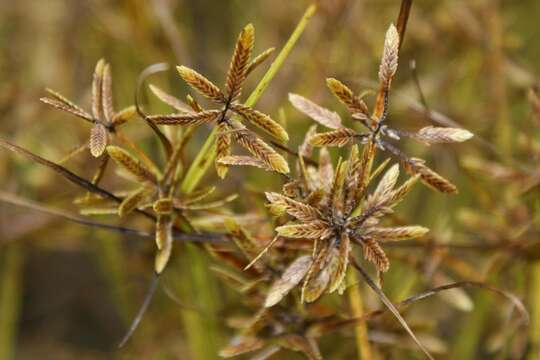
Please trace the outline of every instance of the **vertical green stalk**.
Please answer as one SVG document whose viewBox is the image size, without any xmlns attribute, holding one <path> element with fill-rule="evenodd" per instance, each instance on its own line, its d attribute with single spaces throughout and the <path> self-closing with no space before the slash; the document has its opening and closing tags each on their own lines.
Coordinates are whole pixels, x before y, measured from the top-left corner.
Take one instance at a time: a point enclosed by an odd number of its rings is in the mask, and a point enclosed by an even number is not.
<svg viewBox="0 0 540 360">
<path fill-rule="evenodd" d="M 349 300 L 352 312 L 354 317 L 361 317 L 364 313 L 364 308 L 360 286 L 359 279 L 355 271 L 349 271 L 348 277 L 348 281 L 350 284 L 354 284 L 349 291 Z M 371 350 L 367 334 L 367 325 L 366 321 L 360 321 L 355 328 L 355 337 L 358 359 L 359 360 L 371 360 Z"/>
<path fill-rule="evenodd" d="M 15 358 L 16 341 L 17 331 L 17 323 L 21 300 L 21 286 L 23 257 L 22 250 L 19 244 L 14 243 L 4 247 L 4 253 L 0 257 L 0 290 L 0 360 L 7 360 Z"/>
<path fill-rule="evenodd" d="M 187 245 L 186 249 L 190 263 L 188 268 L 191 272 L 191 277 L 184 280 L 189 284 L 183 292 L 185 296 L 190 296 L 202 311 L 202 315 L 189 310 L 184 310 L 182 315 L 188 341 L 193 357 L 201 360 L 208 359 L 215 359 L 220 345 L 220 340 L 218 316 L 219 298 L 216 281 L 207 270 L 207 259 L 193 246 Z M 245 104 L 252 107 L 262 95 L 283 64 L 292 49 L 303 32 L 309 20 L 316 11 L 316 5 L 310 5 L 288 40 L 255 89 L 248 98 Z M 210 134 L 194 161 L 189 168 L 181 185 L 181 191 L 186 194 L 192 193 L 210 167 L 215 157 L 215 143 L 217 132 L 216 127 Z"/>
<path fill-rule="evenodd" d="M 536 261 L 530 265 L 531 288 L 529 295 L 529 300 L 531 315 L 531 321 L 529 329 L 530 347 L 527 357 L 528 360 L 535 360 L 540 358 L 540 262 Z"/>
</svg>

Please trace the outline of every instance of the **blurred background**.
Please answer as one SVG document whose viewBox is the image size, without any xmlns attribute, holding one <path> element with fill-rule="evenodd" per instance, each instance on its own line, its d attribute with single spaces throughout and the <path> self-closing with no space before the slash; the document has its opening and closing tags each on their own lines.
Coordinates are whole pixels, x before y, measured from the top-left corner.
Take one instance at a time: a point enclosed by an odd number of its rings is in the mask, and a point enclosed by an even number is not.
<svg viewBox="0 0 540 360">
<path fill-rule="evenodd" d="M 473 141 L 460 145 L 423 147 L 406 140 L 402 146 L 408 153 L 426 159 L 432 168 L 456 184 L 461 193 L 449 197 L 418 186 L 399 209 L 397 220 L 430 227 L 429 245 L 389 249 L 393 264 L 385 281 L 385 292 L 394 301 L 443 283 L 461 280 L 484 281 L 511 292 L 523 300 L 532 315 L 530 326 L 523 326 L 512 305 L 490 293 L 474 289 L 416 304 L 408 316 L 439 359 L 536 359 L 540 345 L 540 252 L 538 180 L 540 105 L 537 94 L 540 70 L 539 0 L 415 0 L 400 57 L 400 65 L 391 96 L 390 125 L 409 131 L 428 125 L 463 126 L 477 135 Z M 141 301 L 150 276 L 153 243 L 80 226 L 49 215 L 0 202 L 0 359 L 212 359 L 234 333 L 222 319 L 243 310 L 238 298 L 210 275 L 194 273 L 185 257 L 178 256 L 164 281 L 173 289 L 180 304 L 159 291 L 134 338 L 124 350 L 115 348 Z M 191 66 L 219 84 L 223 82 L 237 34 L 250 21 L 256 28 L 255 52 L 283 45 L 310 2 L 305 0 L 110 0 L 0 0 L 0 136 L 55 161 L 88 139 L 88 124 L 39 103 L 47 86 L 89 109 L 92 73 L 97 60 L 104 57 L 112 64 L 114 93 L 117 109 L 132 104 L 138 74 L 148 65 L 161 62 Z M 339 112 L 343 110 L 327 90 L 323 79 L 335 76 L 359 92 L 376 87 L 378 66 L 386 27 L 397 19 L 399 0 L 320 0 L 318 11 L 257 106 L 274 117 L 285 116 L 293 148 L 297 147 L 311 122 L 292 108 L 287 99 L 288 92 L 298 93 Z M 71 200 L 79 191 L 52 172 L 5 151 L 0 151 L 0 191 L 76 212 Z M 279 179 L 254 170 L 231 171 L 221 192 L 244 191 L 250 195 L 234 203 L 235 211 L 247 213 L 249 196 L 266 189 L 278 190 Z M 381 359 L 422 358 L 390 316 L 386 321 L 391 337 L 374 330 L 371 338 Z M 322 353 L 329 359 L 349 359 L 356 356 L 352 331 L 321 341 Z M 159 160 L 158 146 L 146 126 L 127 125 L 128 135 Z M 183 99 L 188 89 L 174 71 L 153 76 L 151 81 Z M 85 152 L 65 165 L 88 178 L 98 163 Z M 146 100 L 148 112 L 165 112 L 167 108 L 149 94 Z M 194 155 L 210 131 L 201 129 L 188 149 Z M 265 71 L 258 69 L 245 86 L 248 94 Z M 279 352 L 274 359 L 303 358 L 294 352 Z M 218 181 L 213 169 L 203 181 L 208 184 Z M 378 307 L 366 290 L 366 306 Z M 410 62 L 415 61 L 420 94 Z"/>
</svg>

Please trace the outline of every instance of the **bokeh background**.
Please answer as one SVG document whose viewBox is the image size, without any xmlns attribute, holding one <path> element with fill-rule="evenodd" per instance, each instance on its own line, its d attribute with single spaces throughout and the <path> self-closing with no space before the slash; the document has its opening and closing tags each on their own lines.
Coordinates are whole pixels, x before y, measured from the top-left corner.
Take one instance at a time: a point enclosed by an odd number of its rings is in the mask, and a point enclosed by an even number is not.
<svg viewBox="0 0 540 360">
<path fill-rule="evenodd" d="M 419 0 L 414 2 L 391 99 L 390 124 L 401 129 L 416 129 L 429 124 L 462 126 L 477 134 L 474 140 L 463 145 L 422 147 L 405 140 L 404 149 L 429 161 L 433 168 L 458 185 L 461 193 L 449 197 L 418 186 L 398 212 L 400 219 L 430 227 L 429 243 L 449 246 L 412 246 L 389 250 L 393 265 L 387 276 L 384 291 L 394 301 L 441 283 L 460 280 L 485 281 L 520 297 L 532 314 L 530 326 L 523 326 L 510 303 L 482 290 L 472 290 L 445 298 L 439 297 L 417 304 L 408 316 L 439 359 L 537 359 L 540 342 L 540 271 L 538 191 L 535 185 L 523 193 L 524 182 L 538 178 L 539 118 L 534 116 L 534 94 L 540 75 L 540 2 L 536 0 Z M 124 350 L 115 348 L 141 301 L 150 276 L 153 243 L 72 224 L 52 216 L 0 202 L 0 359 L 211 359 L 233 334 L 223 319 L 243 309 L 238 298 L 207 273 L 192 268 L 188 258 L 178 255 L 165 280 L 180 304 L 159 291 L 134 339 Z M 54 88 L 84 107 L 89 107 L 92 68 L 104 56 L 112 65 L 115 99 L 118 106 L 131 105 L 138 75 L 148 65 L 159 62 L 191 66 L 218 83 L 222 83 L 237 33 L 250 21 L 256 28 L 255 53 L 272 46 L 281 48 L 310 2 L 305 0 L 45 0 L 0 0 L 0 135 L 51 160 L 60 160 L 68 151 L 87 140 L 87 125 L 38 102 L 46 87 Z M 298 146 L 310 122 L 287 103 L 288 92 L 298 92 L 332 109 L 342 110 L 325 87 L 324 79 L 332 75 L 359 91 L 374 88 L 385 30 L 398 17 L 399 0 L 321 0 L 316 14 L 257 107 L 275 117 L 285 114 L 292 147 Z M 0 191 L 76 212 L 71 200 L 79 191 L 53 173 L 5 151 L 0 151 Z M 250 199 L 259 191 L 279 188 L 279 178 L 240 168 L 221 185 L 224 192 L 239 191 L 245 195 L 233 205 L 236 212 L 247 213 Z M 374 331 L 371 338 L 381 359 L 422 358 L 392 319 L 387 318 L 388 333 Z M 356 354 L 351 330 L 322 342 L 322 352 L 330 359 L 351 359 Z M 130 136 L 159 160 L 158 146 L 146 127 L 132 123 L 126 128 Z M 182 98 L 188 89 L 172 71 L 152 77 L 152 81 Z M 90 177 L 96 164 L 86 152 L 67 164 L 76 172 Z M 208 129 L 199 130 L 188 151 L 195 155 L 208 134 Z M 413 59 L 430 115 L 422 104 L 410 64 Z M 148 95 L 148 111 L 163 113 L 167 108 Z M 245 87 L 252 89 L 265 70 L 258 70 Z M 294 352 L 280 352 L 274 359 L 302 358 Z M 366 306 L 379 307 L 366 288 Z M 208 184 L 218 181 L 213 169 L 204 181 Z"/>
</svg>

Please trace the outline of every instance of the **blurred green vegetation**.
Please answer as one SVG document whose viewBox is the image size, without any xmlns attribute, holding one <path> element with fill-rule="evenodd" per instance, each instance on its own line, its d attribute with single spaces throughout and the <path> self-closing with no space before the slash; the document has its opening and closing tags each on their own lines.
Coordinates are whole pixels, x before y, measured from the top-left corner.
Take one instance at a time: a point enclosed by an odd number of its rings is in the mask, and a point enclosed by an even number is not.
<svg viewBox="0 0 540 360">
<path fill-rule="evenodd" d="M 411 306 L 407 317 L 434 343 L 439 344 L 438 359 L 502 359 L 540 359 L 540 246 L 538 187 L 521 195 L 522 182 L 511 180 L 498 182 L 496 176 L 471 163 L 494 161 L 513 169 L 539 172 L 539 119 L 532 118 L 528 90 L 539 85 L 540 63 L 540 1 L 450 0 L 431 1 L 419 0 L 414 3 L 400 58 L 400 66 L 393 88 L 389 123 L 403 129 L 416 129 L 432 123 L 421 104 L 409 63 L 414 59 L 422 90 L 430 109 L 475 133 L 475 140 L 465 144 L 428 148 L 405 141 L 408 152 L 428 160 L 432 167 L 459 186 L 460 194 L 448 197 L 418 186 L 399 209 L 396 221 L 404 220 L 432 228 L 428 239 L 434 244 L 469 244 L 470 248 L 399 248 L 388 250 L 393 264 L 385 280 L 384 290 L 394 302 L 437 285 L 432 273 L 444 274 L 446 282 L 462 280 L 486 281 L 523 299 L 533 318 L 529 327 L 516 325 L 515 309 L 503 300 L 481 290 L 466 290 L 475 303 L 471 312 L 461 311 L 439 297 Z M 103 358 L 212 359 L 233 334 L 223 319 L 242 310 L 237 294 L 221 286 L 205 269 L 212 260 L 187 246 L 176 249 L 177 259 L 163 280 L 182 304 L 175 303 L 159 291 L 132 342 L 123 350 L 115 347 L 142 299 L 151 268 L 153 244 L 100 230 L 89 229 L 46 215 L 0 203 L 0 359 L 99 359 Z M 122 106 L 132 103 L 137 76 L 146 66 L 155 63 L 184 64 L 199 70 L 217 83 L 222 83 L 237 33 L 249 21 L 256 27 L 256 53 L 271 46 L 282 47 L 310 2 L 275 0 L 122 0 L 114 1 L 94 0 L 0 1 L 0 135 L 56 162 L 87 139 L 89 129 L 79 121 L 48 108 L 38 101 L 47 86 L 58 90 L 80 104 L 89 105 L 92 67 L 103 56 L 112 64 L 116 102 Z M 257 106 L 277 119 L 283 111 L 293 148 L 299 144 L 311 122 L 291 107 L 286 98 L 289 92 L 302 94 L 333 110 L 342 111 L 324 86 L 326 76 L 340 79 L 357 91 L 374 87 L 385 30 L 397 17 L 400 0 L 320 0 L 319 9 Z M 75 211 L 70 199 L 79 191 L 49 171 L 2 151 L 0 155 L 0 190 Z M 248 195 L 234 204 L 240 214 L 250 209 L 251 191 L 278 190 L 280 180 L 252 169 L 232 172 L 222 186 L 223 192 L 245 191 Z M 421 356 L 403 333 L 393 339 L 376 332 L 368 338 L 377 349 L 377 358 L 407 359 Z M 352 330 L 339 337 L 339 347 L 331 338 L 321 341 L 322 352 L 330 359 L 345 359 L 357 354 Z M 143 123 L 126 127 L 130 137 L 159 159 L 158 145 Z M 153 76 L 150 80 L 182 98 L 187 89 L 174 71 Z M 88 177 L 98 163 L 85 154 L 74 159 L 68 166 Z M 192 160 L 211 131 L 202 129 L 188 147 Z M 375 310 L 380 304 L 368 289 L 362 287 L 363 307 Z M 164 112 L 167 108 L 148 95 L 148 112 Z M 245 86 L 251 91 L 265 70 L 258 70 Z M 209 184 L 219 181 L 212 168 L 202 182 Z M 299 358 L 295 352 L 281 352 L 273 358 Z M 395 322 L 388 316 L 388 328 L 397 332 Z M 509 243 L 527 251 L 513 251 Z"/>
</svg>

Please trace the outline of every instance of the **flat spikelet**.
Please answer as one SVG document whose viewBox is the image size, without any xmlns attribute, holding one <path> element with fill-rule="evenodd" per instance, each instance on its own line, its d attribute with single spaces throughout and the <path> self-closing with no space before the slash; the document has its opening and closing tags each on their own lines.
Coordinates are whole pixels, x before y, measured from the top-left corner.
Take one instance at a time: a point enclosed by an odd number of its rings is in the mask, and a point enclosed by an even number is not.
<svg viewBox="0 0 540 360">
<path fill-rule="evenodd" d="M 453 128 L 437 127 L 428 126 L 421 129 L 415 134 L 413 136 L 418 140 L 423 142 L 427 144 L 443 143 L 462 142 L 470 139 L 474 136 L 472 133 L 464 129 L 457 128 Z"/>
<path fill-rule="evenodd" d="M 89 145 L 91 154 L 95 157 L 99 157 L 104 153 L 107 143 L 107 131 L 104 125 L 100 123 L 95 123 L 91 130 Z"/>
<path fill-rule="evenodd" d="M 248 64 L 245 75 L 247 76 L 253 71 L 260 65 L 266 61 L 275 50 L 275 48 L 270 48 L 258 55 Z"/>
<path fill-rule="evenodd" d="M 268 308 L 273 306 L 280 302 L 291 290 L 299 284 L 307 273 L 312 263 L 311 256 L 307 255 L 299 257 L 288 266 L 279 279 L 272 284 L 267 294 L 264 306 Z"/>
<path fill-rule="evenodd" d="M 394 24 L 391 24 L 386 33 L 381 63 L 379 69 L 379 80 L 388 88 L 393 77 L 397 71 L 398 63 L 399 41 L 400 41 L 398 32 Z"/>
<path fill-rule="evenodd" d="M 116 163 L 124 168 L 134 175 L 140 182 L 149 181 L 153 183 L 157 183 L 157 179 L 155 175 L 149 170 L 138 160 L 126 151 L 116 146 L 110 145 L 106 148 L 109 155 Z"/>
<path fill-rule="evenodd" d="M 251 54 L 254 42 L 254 28 L 252 24 L 248 24 L 240 33 L 232 58 L 227 76 L 226 85 L 226 89 L 229 99 L 233 101 L 240 97 L 242 85 L 246 77 L 248 67 L 247 67 Z"/>
<path fill-rule="evenodd" d="M 328 78 L 326 81 L 327 86 L 340 102 L 344 104 L 348 109 L 351 114 L 360 113 L 367 114 L 368 110 L 367 105 L 358 97 L 354 95 L 351 89 L 344 84 L 338 80 L 333 78 Z"/>
<path fill-rule="evenodd" d="M 225 96 L 218 87 L 205 77 L 194 70 L 189 68 L 185 66 L 178 66 L 177 69 L 178 72 L 184 81 L 200 94 L 212 101 L 220 103 L 225 100 Z"/>
<path fill-rule="evenodd" d="M 316 121 L 320 124 L 331 129 L 338 129 L 342 128 L 342 121 L 340 116 L 335 112 L 329 110 L 318 105 L 306 98 L 297 94 L 289 93 L 289 100 L 294 107 L 298 110 L 311 118 Z"/>
<path fill-rule="evenodd" d="M 456 194 L 458 191 L 456 186 L 446 179 L 425 165 L 424 160 L 416 158 L 411 158 L 409 162 L 404 164 L 405 169 L 413 175 L 418 174 L 423 182 L 433 188 L 443 193 Z"/>
<path fill-rule="evenodd" d="M 277 193 L 270 192 L 266 192 L 265 194 L 269 202 L 274 205 L 282 206 L 284 210 L 290 215 L 301 221 L 307 222 L 321 219 L 321 215 L 319 211 L 315 208 L 311 206 L 282 195 Z"/>
<path fill-rule="evenodd" d="M 362 242 L 364 257 L 366 260 L 371 262 L 377 267 L 378 271 L 385 272 L 389 270 L 390 263 L 385 253 L 376 240 L 369 238 L 365 239 L 364 238 Z"/>
<path fill-rule="evenodd" d="M 267 115 L 251 108 L 240 104 L 233 104 L 231 108 L 250 122 L 264 131 L 275 138 L 280 141 L 285 142 L 289 140 L 288 134 L 283 127 L 272 119 Z"/>
<path fill-rule="evenodd" d="M 221 113 L 219 110 L 209 110 L 196 113 L 193 112 L 180 114 L 156 115 L 149 116 L 146 118 L 156 124 L 165 125 L 199 125 L 205 123 L 209 123 L 215 121 Z"/>
<path fill-rule="evenodd" d="M 223 179 L 226 175 L 228 171 L 228 164 L 223 163 L 221 160 L 230 156 L 231 148 L 231 135 L 229 132 L 230 128 L 225 121 L 218 124 L 218 133 L 216 143 L 216 160 L 215 165 L 218 176 Z"/>
<path fill-rule="evenodd" d="M 236 166 L 250 166 L 259 168 L 268 171 L 274 171 L 266 163 L 256 158 L 249 156 L 231 155 L 220 158 L 217 162 L 224 165 L 231 166 L 229 165 Z"/>
<path fill-rule="evenodd" d="M 353 130 L 348 128 L 342 128 L 337 130 L 313 135 L 310 140 L 310 143 L 315 146 L 334 146 L 341 147 L 346 145 L 353 140 L 357 133 Z"/>
<path fill-rule="evenodd" d="M 400 227 L 395 227 L 385 228 L 373 227 L 369 228 L 365 235 L 375 238 L 379 241 L 390 240 L 395 240 L 410 239 L 420 237 L 426 234 L 430 230 L 426 228 L 421 226 L 404 226 Z"/>
<path fill-rule="evenodd" d="M 286 225 L 278 227 L 275 229 L 278 234 L 285 237 L 296 238 L 300 238 L 319 239 L 326 238 L 332 234 L 332 231 L 327 223 L 323 221 L 313 221 L 308 223 L 296 225 Z"/>
<path fill-rule="evenodd" d="M 286 173 L 290 172 L 288 164 L 285 159 L 272 148 L 263 141 L 255 136 L 251 133 L 244 130 L 238 130 L 233 133 L 238 143 L 251 153 L 253 156 L 262 161 L 274 170 L 280 173 Z"/>
</svg>

